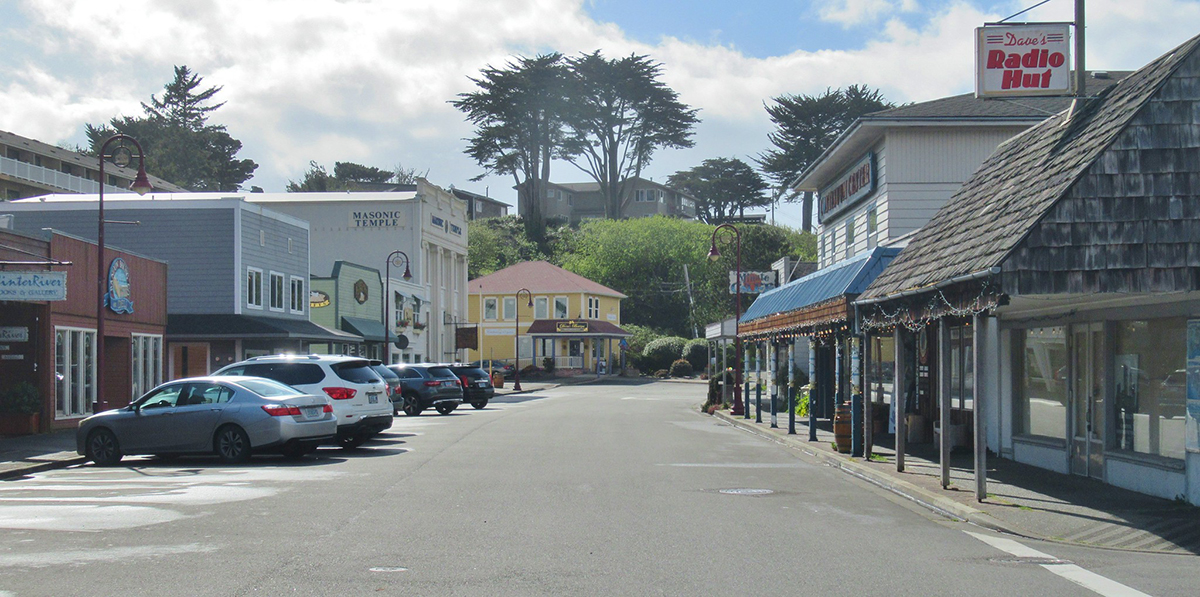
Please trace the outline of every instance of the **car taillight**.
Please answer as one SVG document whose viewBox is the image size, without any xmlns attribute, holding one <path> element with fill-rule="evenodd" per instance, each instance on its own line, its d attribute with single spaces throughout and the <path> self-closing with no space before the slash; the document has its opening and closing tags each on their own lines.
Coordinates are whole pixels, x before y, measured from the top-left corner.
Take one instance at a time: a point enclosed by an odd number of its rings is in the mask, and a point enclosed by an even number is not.
<svg viewBox="0 0 1200 597">
<path fill-rule="evenodd" d="M 331 413 L 333 412 L 332 405 L 328 403 L 327 403 L 323 405 L 323 412 L 326 413 Z"/>
<path fill-rule="evenodd" d="M 341 387 L 328 387 L 322 389 L 332 400 L 347 400 L 353 398 L 356 393 L 356 389 Z"/>
<path fill-rule="evenodd" d="M 463 387 L 468 385 L 468 381 L 466 377 L 462 376 L 461 378 L 460 376 L 460 383 Z"/>
<path fill-rule="evenodd" d="M 429 387 L 435 387 L 441 385 L 441 382 L 436 380 L 430 380 L 424 382 L 424 386 Z"/>
<path fill-rule="evenodd" d="M 268 405 L 263 405 L 261 408 L 271 416 L 298 416 L 302 414 L 299 407 L 279 404 L 272 404 Z"/>
</svg>

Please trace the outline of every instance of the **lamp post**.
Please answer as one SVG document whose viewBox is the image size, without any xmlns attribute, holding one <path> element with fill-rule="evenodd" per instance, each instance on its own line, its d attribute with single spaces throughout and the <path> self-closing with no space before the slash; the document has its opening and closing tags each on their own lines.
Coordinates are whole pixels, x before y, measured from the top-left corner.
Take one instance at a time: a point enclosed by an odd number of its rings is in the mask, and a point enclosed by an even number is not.
<svg viewBox="0 0 1200 597">
<path fill-rule="evenodd" d="M 98 250 L 97 257 L 97 302 L 96 313 L 97 319 L 96 362 L 97 370 L 95 380 L 96 386 L 97 406 L 93 408 L 93 412 L 107 410 L 108 402 L 104 395 L 105 349 L 104 351 L 105 329 L 104 307 L 106 302 L 108 275 L 106 271 L 104 227 L 105 223 L 104 211 L 105 161 L 110 158 L 119 167 L 127 167 L 135 157 L 139 160 L 138 170 L 134 180 L 129 188 L 141 196 L 152 189 L 144 168 L 144 153 L 139 143 L 132 137 L 122 134 L 116 134 L 107 139 L 102 145 L 99 152 L 98 232 L 97 237 Z M 137 150 L 136 156 L 129 148 L 122 144 L 113 149 L 112 154 L 108 153 L 109 145 L 117 141 L 130 142 Z"/>
<path fill-rule="evenodd" d="M 741 266 L 740 231 L 734 225 L 726 223 L 716 227 L 712 234 L 710 248 L 708 255 L 709 261 L 715 261 L 720 258 L 720 253 L 717 247 L 718 234 L 723 230 L 732 231 L 732 238 L 727 236 L 724 242 L 736 241 L 736 269 L 735 286 L 736 290 L 735 309 L 735 346 L 734 351 L 735 357 L 733 386 L 734 390 L 734 403 L 731 411 L 733 415 L 740 415 L 744 412 L 741 397 L 742 369 L 741 339 L 738 333 L 739 322 L 741 311 Z"/>
<path fill-rule="evenodd" d="M 521 391 L 520 380 L 520 354 L 519 337 L 520 333 L 519 328 L 519 302 L 515 307 L 515 348 L 516 354 L 513 391 Z M 525 292 L 528 298 L 528 307 L 533 308 L 531 292 L 525 288 L 521 288 L 515 294 L 516 300 L 519 301 L 520 293 Z"/>
<path fill-rule="evenodd" d="M 389 333 L 393 330 L 394 324 L 389 318 L 389 304 L 393 301 L 390 292 L 390 267 L 394 262 L 398 268 L 402 262 L 404 266 L 404 272 L 402 275 L 402 279 L 407 282 L 411 280 L 412 276 L 409 267 L 409 258 L 405 252 L 399 250 L 395 250 L 389 254 L 385 268 L 385 276 L 383 298 L 384 348 L 385 355 L 391 351 L 387 347 Z"/>
</svg>

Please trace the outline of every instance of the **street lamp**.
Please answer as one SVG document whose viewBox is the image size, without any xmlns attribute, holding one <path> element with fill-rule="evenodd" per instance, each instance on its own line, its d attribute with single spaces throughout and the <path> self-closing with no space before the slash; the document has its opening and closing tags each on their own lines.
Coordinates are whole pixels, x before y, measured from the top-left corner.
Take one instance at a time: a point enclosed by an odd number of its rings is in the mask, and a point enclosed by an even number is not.
<svg viewBox="0 0 1200 597">
<path fill-rule="evenodd" d="M 97 261 L 97 300 L 96 381 L 97 406 L 93 408 L 94 412 L 107 410 L 108 402 L 104 395 L 105 349 L 105 325 L 104 308 L 107 298 L 107 288 L 108 276 L 105 261 L 105 222 L 104 211 L 105 161 L 110 158 L 119 167 L 127 167 L 135 157 L 139 160 L 138 170 L 134 180 L 129 188 L 140 196 L 144 195 L 152 189 L 144 168 L 144 153 L 139 143 L 132 137 L 122 134 L 116 134 L 107 139 L 102 145 L 99 152 L 98 234 L 97 239 L 98 248 Z M 118 145 L 109 155 L 108 148 L 114 141 L 129 142 L 138 150 L 136 155 L 125 145 Z"/>
<path fill-rule="evenodd" d="M 734 403 L 730 414 L 737 415 L 743 414 L 743 404 L 741 399 L 742 365 L 741 339 L 738 334 L 739 322 L 741 311 L 741 267 L 740 230 L 731 224 L 726 223 L 718 226 L 713 230 L 708 258 L 711 262 L 719 259 L 721 255 L 717 247 L 718 233 L 724 230 L 733 232 L 732 236 L 727 236 L 724 242 L 736 241 L 736 269 L 735 286 L 736 290 L 735 327 L 735 340 L 734 349 L 735 353 L 734 390 Z"/>
<path fill-rule="evenodd" d="M 402 275 L 402 279 L 407 282 L 411 280 L 412 276 L 409 267 L 409 259 L 406 253 L 399 250 L 395 250 L 389 254 L 385 268 L 385 277 L 383 297 L 383 320 L 385 332 L 384 337 L 385 354 L 390 353 L 390 349 L 387 348 L 388 336 L 392 331 L 394 327 L 393 323 L 389 318 L 389 305 L 393 299 L 390 293 L 390 267 L 394 262 L 398 268 L 403 262 L 404 268 L 404 272 Z"/>
<path fill-rule="evenodd" d="M 519 318 L 519 303 L 515 307 L 515 348 L 516 354 L 513 391 L 521 391 L 520 380 L 520 369 Z M 528 307 L 533 308 L 531 292 L 525 288 L 521 288 L 514 294 L 518 302 L 521 292 L 527 293 L 528 301 Z"/>
</svg>

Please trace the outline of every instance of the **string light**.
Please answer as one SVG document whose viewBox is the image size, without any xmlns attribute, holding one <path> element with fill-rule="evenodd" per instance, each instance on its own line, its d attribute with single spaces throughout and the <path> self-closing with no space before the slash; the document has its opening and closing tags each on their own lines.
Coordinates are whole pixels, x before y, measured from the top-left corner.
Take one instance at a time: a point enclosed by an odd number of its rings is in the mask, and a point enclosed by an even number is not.
<svg viewBox="0 0 1200 597">
<path fill-rule="evenodd" d="M 928 299 L 928 303 L 922 306 L 914 305 L 897 307 L 896 311 L 889 313 L 883 304 L 869 305 L 873 312 L 863 315 L 861 324 L 864 329 L 869 330 L 893 329 L 898 325 L 912 332 L 919 332 L 938 319 L 947 318 L 969 318 L 982 313 L 992 313 L 1005 302 L 1005 296 L 997 289 L 993 287 L 990 280 L 985 280 L 981 286 L 978 295 L 972 299 L 961 302 L 965 306 L 958 307 L 948 299 L 941 289 L 935 290 Z"/>
</svg>

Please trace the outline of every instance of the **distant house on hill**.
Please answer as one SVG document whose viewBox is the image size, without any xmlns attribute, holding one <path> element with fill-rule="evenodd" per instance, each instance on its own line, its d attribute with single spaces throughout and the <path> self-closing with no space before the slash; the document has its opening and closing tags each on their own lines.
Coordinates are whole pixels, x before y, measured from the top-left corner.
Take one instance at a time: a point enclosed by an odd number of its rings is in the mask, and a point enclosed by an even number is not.
<svg viewBox="0 0 1200 597">
<path fill-rule="evenodd" d="M 635 218 L 662 215 L 695 220 L 697 213 L 695 199 L 687 194 L 656 182 L 641 178 L 634 178 L 629 181 L 619 218 Z M 605 219 L 605 198 L 601 193 L 599 184 L 594 182 L 578 183 L 550 183 L 540 200 L 543 215 L 548 219 L 559 218 L 574 224 L 586 219 Z M 525 213 L 519 209 L 520 214 Z"/>
</svg>

